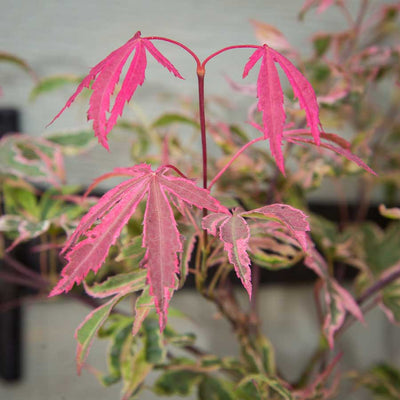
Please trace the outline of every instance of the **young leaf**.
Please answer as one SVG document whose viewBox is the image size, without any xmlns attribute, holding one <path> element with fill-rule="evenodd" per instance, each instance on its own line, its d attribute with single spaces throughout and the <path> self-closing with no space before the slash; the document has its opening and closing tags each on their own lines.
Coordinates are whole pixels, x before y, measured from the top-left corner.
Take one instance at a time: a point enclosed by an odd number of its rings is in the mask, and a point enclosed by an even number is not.
<svg viewBox="0 0 400 400">
<path fill-rule="evenodd" d="M 160 318 L 160 326 L 161 330 L 165 328 L 168 303 L 174 289 L 179 268 L 179 262 L 177 254 L 182 251 L 182 243 L 168 198 L 167 193 L 174 195 L 182 202 L 215 212 L 228 212 L 225 208 L 204 189 L 197 187 L 194 182 L 189 179 L 165 175 L 171 169 L 167 167 L 161 167 L 153 173 L 149 165 L 142 164 L 129 168 L 118 168 L 111 174 L 106 174 L 106 177 L 114 175 L 129 175 L 133 178 L 118 185 L 105 194 L 81 221 L 76 230 L 67 242 L 61 253 L 66 253 L 67 264 L 61 273 L 62 278 L 51 292 L 50 296 L 69 291 L 75 283 L 80 283 L 90 270 L 96 271 L 100 268 L 108 253 L 110 246 L 114 244 L 121 231 L 135 211 L 140 202 L 147 193 L 148 198 L 144 218 L 143 240 L 142 245 L 146 250 L 144 261 L 147 271 L 147 281 L 150 287 L 150 293 L 154 298 L 155 305 Z M 83 240 L 77 242 L 83 236 Z"/>
<path fill-rule="evenodd" d="M 319 112 L 317 100 L 313 89 L 311 85 L 308 81 L 287 58 L 266 45 L 264 45 L 256 50 L 250 58 L 244 69 L 243 78 L 247 76 L 249 72 L 261 57 L 262 59 L 261 66 L 258 77 L 257 86 L 258 108 L 262 113 L 263 125 L 262 129 L 265 139 L 270 139 L 271 151 L 281 172 L 284 173 L 284 162 L 281 148 L 285 118 L 285 112 L 283 106 L 283 93 L 275 63 L 279 64 L 285 73 L 293 89 L 295 95 L 299 101 L 300 107 L 305 110 L 307 122 L 310 127 L 315 143 L 319 144 L 320 129 Z"/>
<path fill-rule="evenodd" d="M 224 248 L 227 253 L 230 262 L 235 265 L 236 271 L 249 295 L 250 299 L 252 291 L 251 282 L 250 260 L 247 254 L 246 250 L 248 247 L 248 243 L 250 235 L 250 230 L 245 220 L 240 215 L 233 215 L 230 219 L 222 224 L 220 228 L 220 234 L 221 238 L 224 242 Z"/>
<path fill-rule="evenodd" d="M 50 221 L 46 220 L 42 221 L 30 221 L 21 217 L 17 215 L 2 215 L 0 218 L 0 232 L 4 232 L 17 233 L 18 236 L 13 242 L 7 249 L 8 252 L 14 249 L 16 246 L 25 241 L 38 237 L 44 233 L 47 232 L 50 227 Z"/>
<path fill-rule="evenodd" d="M 270 140 L 271 151 L 272 155 L 275 159 L 280 170 L 284 173 L 284 162 L 281 148 L 282 142 L 283 129 L 285 121 L 285 113 L 283 105 L 283 92 L 280 83 L 278 72 L 275 66 L 270 48 L 265 45 L 255 51 L 246 65 L 244 70 L 243 77 L 246 77 L 249 71 L 262 56 L 262 61 L 260 71 L 258 77 L 257 84 L 258 110 L 262 112 L 263 124 L 264 138 Z"/>
<path fill-rule="evenodd" d="M 78 374 L 80 373 L 83 364 L 87 357 L 94 338 L 98 330 L 110 314 L 113 308 L 122 297 L 123 294 L 114 297 L 106 303 L 92 311 L 78 327 L 75 333 L 75 337 L 78 342 L 76 358 Z"/>
<path fill-rule="evenodd" d="M 242 214 L 245 216 L 265 219 L 263 218 L 274 220 L 287 227 L 291 233 L 293 237 L 295 237 L 304 251 L 307 251 L 307 233 L 305 233 L 311 229 L 307 220 L 307 215 L 295 208 L 284 204 L 273 204 L 252 210 Z"/>
<path fill-rule="evenodd" d="M 229 261 L 234 265 L 237 276 L 240 278 L 244 287 L 247 291 L 250 298 L 252 291 L 251 280 L 250 259 L 247 253 L 248 247 L 248 243 L 250 236 L 250 231 L 246 221 L 238 214 L 235 213 L 231 216 L 224 214 L 212 214 L 203 218 L 203 228 L 206 229 L 211 234 L 215 236 L 217 235 L 217 228 L 219 231 L 219 238 L 224 244 L 224 249 L 228 254 Z"/>
<path fill-rule="evenodd" d="M 142 38 L 140 32 L 137 32 L 128 42 L 108 55 L 105 59 L 92 68 L 89 73 L 82 81 L 73 95 L 69 99 L 66 104 L 50 123 L 53 123 L 62 113 L 65 109 L 69 107 L 84 88 L 88 88 L 93 80 L 92 89 L 93 93 L 90 99 L 90 104 L 88 112 L 88 119 L 93 121 L 93 127 L 95 135 L 103 146 L 108 150 L 107 136 L 114 126 L 118 117 L 122 114 L 125 103 L 129 102 L 137 88 L 143 84 L 145 77 L 145 72 L 147 63 L 146 54 L 146 49 L 161 64 L 177 77 L 183 79 L 176 69 L 154 46 L 149 39 Z M 110 111 L 110 98 L 119 82 L 122 70 L 127 60 L 134 51 L 134 55 L 120 90 Z"/>
<path fill-rule="evenodd" d="M 305 232 L 309 230 L 309 225 L 306 219 L 307 217 L 303 212 L 287 205 L 279 204 L 272 205 L 245 212 L 234 211 L 233 215 L 221 213 L 211 214 L 203 218 L 202 226 L 212 235 L 218 236 L 224 244 L 224 249 L 228 254 L 229 261 L 234 265 L 237 276 L 241 279 L 243 285 L 251 298 L 251 280 L 250 259 L 247 253 L 250 249 L 249 242 L 251 240 L 249 226 L 244 218 L 266 219 L 278 222 L 286 227 L 294 238 L 298 241 L 303 250 L 306 251 L 307 247 L 306 240 L 307 236 Z"/>
<path fill-rule="evenodd" d="M 339 144 L 339 146 L 334 145 L 326 141 L 321 141 L 318 145 L 322 147 L 332 151 L 340 155 L 357 164 L 361 168 L 370 173 L 374 175 L 377 175 L 373 170 L 358 157 L 351 152 L 350 148 L 350 144 L 342 138 L 334 134 L 322 133 L 322 138 L 330 141 Z M 291 143 L 300 144 L 298 143 L 316 144 L 311 140 L 303 135 L 309 135 L 312 133 L 305 130 L 290 130 L 284 132 L 284 139 Z"/>
<path fill-rule="evenodd" d="M 34 137 L 24 134 L 11 134 L 3 137 L 0 141 L 0 168 L 1 172 L 27 179 L 33 182 L 49 183 L 58 187 L 60 182 L 64 180 L 65 174 L 63 163 L 63 159 L 60 147 L 43 138 Z"/>
<path fill-rule="evenodd" d="M 275 270 L 283 268 L 288 268 L 300 262 L 304 258 L 304 253 L 300 247 L 298 241 L 290 235 L 290 233 L 283 230 L 281 224 L 266 220 L 262 221 L 257 222 L 255 221 L 250 225 L 251 233 L 251 238 L 249 242 L 249 248 L 251 259 L 258 265 L 270 269 Z"/>
<path fill-rule="evenodd" d="M 144 289 L 146 282 L 146 272 L 142 270 L 128 273 L 115 275 L 110 277 L 102 283 L 93 285 L 91 287 L 85 284 L 85 290 L 90 296 L 98 298 L 103 298 L 118 294 L 122 291 L 129 290 L 133 292 L 138 291 Z"/>
</svg>

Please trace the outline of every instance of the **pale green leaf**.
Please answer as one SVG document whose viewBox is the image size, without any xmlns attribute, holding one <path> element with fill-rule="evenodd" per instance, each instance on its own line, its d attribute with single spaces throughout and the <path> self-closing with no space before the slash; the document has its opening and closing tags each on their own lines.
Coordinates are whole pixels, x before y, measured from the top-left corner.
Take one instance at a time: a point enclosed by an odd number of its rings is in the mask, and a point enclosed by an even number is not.
<svg viewBox="0 0 400 400">
<path fill-rule="evenodd" d="M 78 76 L 64 74 L 66 75 L 59 75 L 47 77 L 40 80 L 32 90 L 30 94 L 30 100 L 35 100 L 39 95 L 47 93 L 64 86 L 68 84 L 79 84 L 83 78 Z"/>
<path fill-rule="evenodd" d="M 77 367 L 78 373 L 80 373 L 82 366 L 88 355 L 90 348 L 95 336 L 102 325 L 106 320 L 113 308 L 118 302 L 122 296 L 116 296 L 109 300 L 108 302 L 92 311 L 78 327 L 75 333 L 75 337 L 78 342 L 76 359 L 77 363 Z"/>
<path fill-rule="evenodd" d="M 141 290 L 145 287 L 146 283 L 146 270 L 138 270 L 133 272 L 122 274 L 115 275 L 110 277 L 105 281 L 101 283 L 95 284 L 93 286 L 89 286 L 85 283 L 85 289 L 88 294 L 93 297 L 104 298 L 116 294 L 120 293 L 121 291 L 128 292 L 126 291 L 133 292 Z"/>
</svg>

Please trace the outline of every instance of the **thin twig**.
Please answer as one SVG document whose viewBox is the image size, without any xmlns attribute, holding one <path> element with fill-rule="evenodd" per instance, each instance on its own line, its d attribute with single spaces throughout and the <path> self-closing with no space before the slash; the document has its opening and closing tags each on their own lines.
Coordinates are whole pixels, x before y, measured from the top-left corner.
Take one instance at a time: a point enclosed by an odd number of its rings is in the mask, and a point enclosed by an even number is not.
<svg viewBox="0 0 400 400">
<path fill-rule="evenodd" d="M 25 286 L 37 289 L 42 289 L 46 287 L 47 287 L 47 283 L 40 282 L 37 280 L 29 280 L 25 277 L 16 275 L 12 273 L 9 273 L 4 271 L 0 271 L 0 279 L 19 285 Z"/>
<path fill-rule="evenodd" d="M 398 278 L 400 278 L 400 262 L 397 266 L 393 267 L 393 271 L 385 276 L 381 279 L 372 285 L 356 300 L 359 305 L 361 305 L 375 294 Z"/>
<path fill-rule="evenodd" d="M 17 260 L 13 257 L 6 253 L 5 253 L 3 257 L 3 261 L 4 260 L 6 265 L 12 268 L 16 271 L 27 277 L 29 277 L 36 281 L 40 281 L 44 284 L 48 284 L 48 281 L 42 276 L 36 272 L 30 269 L 19 261 Z"/>
</svg>

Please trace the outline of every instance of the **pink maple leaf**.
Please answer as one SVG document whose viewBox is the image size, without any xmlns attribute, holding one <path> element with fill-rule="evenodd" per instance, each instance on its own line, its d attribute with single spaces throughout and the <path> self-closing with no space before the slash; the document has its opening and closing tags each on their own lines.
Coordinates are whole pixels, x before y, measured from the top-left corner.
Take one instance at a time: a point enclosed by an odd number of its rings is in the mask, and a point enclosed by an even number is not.
<svg viewBox="0 0 400 400">
<path fill-rule="evenodd" d="M 357 164 L 361 168 L 370 173 L 376 175 L 375 171 L 373 170 L 357 156 L 351 152 L 351 144 L 346 140 L 340 137 L 335 134 L 322 132 L 321 137 L 326 141 L 321 141 L 319 145 L 320 146 L 336 153 L 340 155 Z M 288 130 L 284 132 L 283 137 L 288 142 L 296 144 L 304 143 L 309 144 L 316 144 L 308 137 L 311 136 L 311 132 L 307 130 L 303 129 L 298 130 Z"/>
<path fill-rule="evenodd" d="M 291 206 L 283 204 L 271 204 L 248 212 L 245 214 L 256 218 L 269 219 L 274 220 L 285 226 L 290 232 L 291 236 L 295 238 L 305 253 L 307 250 L 307 233 L 310 229 L 306 214 L 299 210 Z"/>
<path fill-rule="evenodd" d="M 132 178 L 121 183 L 106 193 L 89 211 L 82 219 L 76 230 L 67 242 L 61 253 L 66 253 L 67 264 L 61 274 L 62 278 L 49 294 L 52 296 L 69 291 L 75 283 L 81 283 L 90 270 L 97 272 L 105 260 L 111 245 L 115 243 L 121 231 L 135 211 L 141 200 L 147 195 L 147 201 L 143 223 L 144 225 L 142 246 L 147 249 L 144 258 L 147 271 L 147 281 L 150 287 L 150 293 L 154 298 L 155 305 L 160 317 L 160 329 L 165 329 L 167 310 L 172 291 L 176 285 L 176 275 L 179 271 L 178 253 L 182 252 L 182 243 L 168 196 L 172 195 L 178 198 L 182 204 L 187 204 L 221 213 L 228 213 L 227 209 L 209 194 L 208 190 L 200 188 L 190 179 L 166 175 L 170 167 L 160 167 L 156 171 L 152 171 L 149 165 L 141 164 L 130 168 L 117 168 L 113 174 L 105 174 L 104 178 L 114 175 L 128 175 Z"/>
<path fill-rule="evenodd" d="M 234 265 L 237 276 L 241 279 L 242 284 L 247 291 L 250 298 L 252 291 L 251 280 L 250 259 L 247 253 L 250 235 L 250 231 L 247 223 L 240 213 L 235 212 L 233 215 L 219 213 L 209 215 L 203 218 L 203 228 L 208 230 L 207 231 L 214 236 L 217 236 L 219 230 L 219 238 L 224 244 L 224 249 L 228 254 L 229 262 Z"/>
<path fill-rule="evenodd" d="M 91 69 L 89 73 L 82 81 L 75 92 L 69 99 L 65 105 L 49 124 L 53 123 L 62 113 L 65 109 L 69 107 L 84 88 L 88 88 L 93 80 L 92 92 L 88 114 L 88 120 L 93 120 L 93 127 L 95 135 L 103 146 L 108 150 L 107 136 L 114 126 L 118 117 L 122 114 L 125 103 L 129 102 L 137 88 L 143 84 L 145 77 L 145 72 L 147 64 L 146 54 L 146 50 L 162 65 L 179 78 L 183 79 L 172 63 L 163 56 L 148 39 L 140 37 L 141 33 L 137 32 L 132 38 L 122 46 L 111 53 L 103 60 Z M 130 56 L 134 51 L 134 55 L 110 113 L 110 98 L 119 82 L 122 69 Z"/>
<path fill-rule="evenodd" d="M 307 250 L 306 233 L 310 229 L 307 220 L 307 216 L 301 211 L 290 206 L 282 204 L 274 204 L 267 206 L 249 211 L 240 212 L 236 209 L 232 215 L 224 213 L 219 213 L 211 214 L 203 218 L 202 226 L 213 236 L 218 236 L 224 244 L 224 249 L 228 254 L 228 258 L 231 264 L 233 264 L 237 275 L 241 280 L 250 297 L 252 292 L 251 279 L 250 259 L 247 252 L 250 250 L 249 241 L 251 240 L 249 227 L 245 218 L 265 219 L 279 222 L 287 228 L 291 234 L 305 251 Z"/>
<path fill-rule="evenodd" d="M 283 105 L 283 93 L 275 63 L 278 63 L 286 75 L 293 89 L 295 96 L 298 98 L 300 106 L 305 110 L 307 122 L 310 127 L 315 143 L 319 144 L 320 129 L 319 110 L 316 96 L 310 83 L 294 65 L 285 57 L 276 51 L 264 44 L 254 52 L 245 66 L 243 74 L 244 79 L 260 58 L 262 58 L 257 84 L 258 109 L 262 114 L 263 125 L 262 130 L 265 138 L 270 140 L 271 152 L 280 170 L 284 173 L 284 161 L 281 147 L 284 127 L 286 117 Z"/>
</svg>

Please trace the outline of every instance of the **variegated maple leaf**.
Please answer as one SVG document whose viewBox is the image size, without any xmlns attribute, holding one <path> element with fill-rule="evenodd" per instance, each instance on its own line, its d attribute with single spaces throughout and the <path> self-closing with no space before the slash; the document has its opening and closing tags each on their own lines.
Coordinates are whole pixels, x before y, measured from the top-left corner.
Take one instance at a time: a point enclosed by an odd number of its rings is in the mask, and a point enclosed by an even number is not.
<svg viewBox="0 0 400 400">
<path fill-rule="evenodd" d="M 328 274 L 328 267 L 324 259 L 315 248 L 310 239 L 310 248 L 308 256 L 304 259 L 304 264 L 315 272 L 321 280 L 322 284 L 323 296 L 326 307 L 325 317 L 322 329 L 322 331 L 325 336 L 330 347 L 333 348 L 334 344 L 334 338 L 335 334 L 345 321 L 346 313 L 348 312 L 361 322 L 364 322 L 364 318 L 361 310 L 357 303 L 350 293 L 345 289 L 332 277 Z"/>
<path fill-rule="evenodd" d="M 361 168 L 370 173 L 374 175 L 377 175 L 374 170 L 373 170 L 365 163 L 361 159 L 351 152 L 351 143 L 335 134 L 322 132 L 321 136 L 324 141 L 319 142 L 319 146 L 325 148 L 338 154 L 357 164 Z M 301 129 L 295 130 L 288 130 L 283 133 L 283 139 L 291 143 L 298 144 L 304 143 L 309 144 L 315 144 L 310 137 L 311 137 L 311 132 L 305 129 Z"/>
<path fill-rule="evenodd" d="M 152 172 L 150 165 L 141 164 L 130 168 L 116 168 L 113 173 L 104 175 L 104 178 L 117 175 L 128 175 L 132 178 L 123 182 L 106 193 L 89 211 L 82 219 L 76 230 L 68 240 L 62 252 L 68 262 L 61 274 L 62 278 L 51 292 L 50 297 L 69 291 L 75 283 L 80 283 L 91 269 L 96 273 L 107 256 L 110 246 L 114 244 L 121 231 L 135 211 L 141 200 L 147 195 L 147 202 L 145 211 L 142 247 L 146 249 L 144 260 L 147 271 L 147 281 L 150 287 L 150 293 L 154 298 L 155 305 L 160 317 L 160 329 L 165 328 L 167 310 L 172 291 L 176 285 L 176 275 L 179 271 L 178 253 L 182 252 L 182 243 L 168 196 L 171 195 L 179 199 L 181 205 L 187 204 L 219 213 L 228 213 L 228 210 L 209 194 L 208 190 L 197 187 L 193 181 L 186 178 L 167 175 L 171 167 L 161 167 Z M 103 178 L 99 177 L 97 183 Z"/>
<path fill-rule="evenodd" d="M 183 79 L 179 73 L 169 60 L 164 57 L 155 47 L 149 39 L 142 38 L 140 32 L 137 32 L 131 39 L 122 46 L 111 53 L 103 60 L 91 69 L 89 73 L 80 84 L 75 92 L 69 99 L 65 105 L 50 123 L 50 124 L 61 115 L 64 110 L 69 107 L 82 90 L 89 87 L 92 81 L 94 81 L 91 88 L 93 92 L 90 99 L 90 104 L 88 112 L 88 120 L 93 120 L 93 127 L 95 135 L 103 146 L 108 150 L 107 136 L 114 126 L 118 117 L 122 114 L 125 103 L 130 101 L 138 86 L 143 84 L 145 77 L 145 72 L 147 64 L 146 50 L 162 65 L 179 78 Z M 120 79 L 121 71 L 133 51 L 134 55 L 113 106 L 110 112 L 110 98 L 114 91 Z"/>
<path fill-rule="evenodd" d="M 212 235 L 219 237 L 224 244 L 224 249 L 228 254 L 228 258 L 231 264 L 233 264 L 237 275 L 251 298 L 252 291 L 251 280 L 250 259 L 247 252 L 250 250 L 249 242 L 251 239 L 249 226 L 245 219 L 246 218 L 266 219 L 278 222 L 286 227 L 294 238 L 296 239 L 305 252 L 307 248 L 307 233 L 310 229 L 307 221 L 307 217 L 303 212 L 288 205 L 280 204 L 274 204 L 253 210 L 241 212 L 235 209 L 233 214 L 219 213 L 211 214 L 203 218 L 202 226 Z"/>
<path fill-rule="evenodd" d="M 284 161 L 281 147 L 286 116 L 283 104 L 284 98 L 278 72 L 275 63 L 278 63 L 286 75 L 293 89 L 295 95 L 299 101 L 300 107 L 305 110 L 307 122 L 310 127 L 316 145 L 320 143 L 320 131 L 319 110 L 315 93 L 310 83 L 294 65 L 285 57 L 268 46 L 264 44 L 254 52 L 245 66 L 243 74 L 243 78 L 247 76 L 249 72 L 254 66 L 260 58 L 262 59 L 257 84 L 258 110 L 261 111 L 263 124 L 262 130 L 265 138 L 270 140 L 270 144 L 271 152 L 280 170 L 284 173 Z"/>
</svg>

